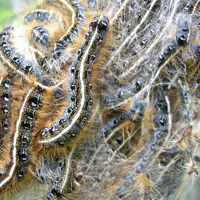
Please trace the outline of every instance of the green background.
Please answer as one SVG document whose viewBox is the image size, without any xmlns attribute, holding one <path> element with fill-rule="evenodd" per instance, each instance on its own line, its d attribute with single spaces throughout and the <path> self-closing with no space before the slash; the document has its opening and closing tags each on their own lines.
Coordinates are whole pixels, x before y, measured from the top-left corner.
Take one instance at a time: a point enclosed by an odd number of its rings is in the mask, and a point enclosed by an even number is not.
<svg viewBox="0 0 200 200">
<path fill-rule="evenodd" d="M 12 0 L 0 0 L 0 26 L 2 27 L 8 23 L 9 23 L 9 21 L 13 20 L 15 16 L 15 13 L 13 11 L 13 7 L 11 1 Z"/>
</svg>

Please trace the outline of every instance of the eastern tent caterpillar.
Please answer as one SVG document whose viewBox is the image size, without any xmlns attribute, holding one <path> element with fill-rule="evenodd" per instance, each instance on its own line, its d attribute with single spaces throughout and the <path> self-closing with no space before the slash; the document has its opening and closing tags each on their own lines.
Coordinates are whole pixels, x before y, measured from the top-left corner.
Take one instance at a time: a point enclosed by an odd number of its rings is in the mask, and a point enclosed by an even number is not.
<svg viewBox="0 0 200 200">
<path fill-rule="evenodd" d="M 84 8 L 75 0 L 66 0 L 68 1 L 59 0 L 59 2 L 61 2 L 63 4 L 71 11 L 72 15 L 72 21 L 71 25 L 66 33 L 60 39 L 60 40 L 55 43 L 54 52 L 53 58 L 57 59 L 61 56 L 62 52 L 66 49 L 69 44 L 72 43 L 74 35 L 76 35 L 80 32 L 79 28 L 80 29 L 84 19 Z"/>
<path fill-rule="evenodd" d="M 19 162 L 17 158 L 17 145 L 19 137 L 19 131 L 22 118 L 25 107 L 29 97 L 31 94 L 33 90 L 33 88 L 30 88 L 28 92 L 24 98 L 23 103 L 20 109 L 19 113 L 19 117 L 16 123 L 15 127 L 14 140 L 13 138 L 12 148 L 13 148 L 11 153 L 12 163 L 7 176 L 2 180 L 1 179 L 0 185 L 1 190 L 5 185 L 9 183 L 13 177 L 17 167 L 18 162 Z"/>
<path fill-rule="evenodd" d="M 87 34 L 84 42 L 78 51 L 77 57 L 72 65 L 71 70 L 72 80 L 70 80 L 71 97 L 70 98 L 71 103 L 71 107 L 67 108 L 68 115 L 66 120 L 64 117 L 63 121 L 67 121 L 68 126 L 64 125 L 64 126 L 59 132 L 59 124 L 53 125 L 49 131 L 54 132 L 53 128 L 58 134 L 48 139 L 41 140 L 40 143 L 48 143 L 53 142 L 62 137 L 69 131 L 73 128 L 73 126 L 79 123 L 83 123 L 88 120 L 89 116 L 84 116 L 88 111 L 87 110 L 91 103 L 90 88 L 90 83 L 88 74 L 87 74 L 91 67 L 91 66 L 96 59 L 97 54 L 103 42 L 106 33 L 108 29 L 108 20 L 105 16 L 103 19 L 95 17 L 93 21 L 90 25 L 90 30 Z M 73 135 L 66 136 L 66 142 L 77 135 L 80 130 L 78 132 L 70 133 Z M 48 133 L 45 129 L 42 133 L 42 137 L 46 136 L 48 138 Z M 77 104 L 79 108 L 75 113 L 75 107 L 77 110 Z M 81 129 L 83 125 L 81 125 L 80 128 Z M 72 114 L 72 117 L 69 115 Z"/>
<path fill-rule="evenodd" d="M 47 193 L 46 199 L 48 200 L 56 198 L 60 198 L 61 197 L 66 186 L 67 182 L 69 182 L 70 170 L 71 165 L 71 161 L 74 150 L 74 148 L 73 148 L 68 157 L 64 159 L 62 165 L 60 163 L 61 167 L 61 174 L 54 180 Z"/>
<path fill-rule="evenodd" d="M 33 21 L 34 20 L 38 21 L 39 22 L 46 22 L 46 21 L 48 22 L 54 19 L 54 16 L 50 14 L 47 10 L 36 10 L 28 14 L 24 17 L 24 23 L 27 24 Z"/>
<path fill-rule="evenodd" d="M 42 26 L 37 26 L 39 27 L 35 27 L 32 31 L 32 37 L 34 41 L 41 45 L 48 47 L 49 45 L 50 40 L 49 35 L 46 29 Z"/>
<path fill-rule="evenodd" d="M 12 27 L 8 29 L 6 29 L 4 30 L 1 35 L 1 43 L 2 51 L 4 54 L 4 56 L 3 55 L 2 53 L 1 57 L 4 60 L 2 61 L 6 60 L 5 56 L 8 58 L 9 62 L 8 61 L 4 61 L 7 62 L 9 67 L 16 69 L 16 71 L 22 75 L 27 74 L 25 75 L 26 77 L 28 73 L 34 73 L 37 75 L 41 75 L 41 70 L 32 65 L 35 65 L 29 61 L 25 60 L 23 57 L 23 55 L 21 55 L 13 49 L 15 48 L 13 47 L 9 40 L 11 36 L 13 27 L 12 29 Z"/>
</svg>

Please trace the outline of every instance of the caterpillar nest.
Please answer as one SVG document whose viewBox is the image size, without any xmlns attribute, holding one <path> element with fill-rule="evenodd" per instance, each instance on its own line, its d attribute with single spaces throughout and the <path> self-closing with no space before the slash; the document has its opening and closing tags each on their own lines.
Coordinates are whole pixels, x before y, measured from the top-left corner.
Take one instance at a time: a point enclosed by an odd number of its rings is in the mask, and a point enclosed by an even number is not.
<svg viewBox="0 0 200 200">
<path fill-rule="evenodd" d="M 32 6 L 20 14 L 21 18 L 13 24 L 0 31 L 0 152 L 0 199 L 5 200 L 19 199 L 36 200 L 51 200 L 55 199 L 82 200 L 160 200 L 180 199 L 186 187 L 199 176 L 200 157 L 199 147 L 200 139 L 200 22 L 200 0 L 61 0 L 45 0 L 36 5 Z"/>
</svg>

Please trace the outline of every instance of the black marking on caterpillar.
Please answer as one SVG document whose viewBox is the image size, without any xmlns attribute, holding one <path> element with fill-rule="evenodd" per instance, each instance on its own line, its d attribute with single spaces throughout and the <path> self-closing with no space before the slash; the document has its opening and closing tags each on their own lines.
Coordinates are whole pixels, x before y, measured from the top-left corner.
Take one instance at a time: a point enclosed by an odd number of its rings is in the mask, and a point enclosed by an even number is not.
<svg viewBox="0 0 200 200">
<path fill-rule="evenodd" d="M 1 101 L 2 105 L 0 113 L 1 113 L 1 127 L 0 138 L 0 142 L 2 146 L 1 148 L 3 149 L 4 143 L 4 142 L 6 143 L 5 137 L 6 139 L 7 137 L 7 133 L 9 133 L 9 127 L 11 126 L 10 121 L 11 112 L 12 98 L 12 93 L 11 95 L 12 87 L 14 86 L 11 80 L 11 77 L 9 76 L 5 76 L 7 77 L 1 78 L 1 84 L 0 82 L 1 88 L 1 92 L 0 97 L 1 95 Z M 6 175 L 7 170 L 9 170 L 11 162 L 11 161 L 8 160 L 3 162 L 6 162 L 4 168 L 1 169 L 0 174 L 1 179 L 5 177 Z"/>
<path fill-rule="evenodd" d="M 57 41 L 54 48 L 53 58 L 56 59 L 57 59 L 61 56 L 63 52 L 67 47 L 70 43 L 72 43 L 74 35 L 78 35 L 78 34 L 80 31 L 82 23 L 83 23 L 85 14 L 84 9 L 76 0 L 68 0 L 66 1 L 60 0 L 61 4 L 62 3 L 69 8 L 72 12 L 72 24 L 70 28 L 69 28 L 67 32 L 60 40 L 61 41 Z"/>
<path fill-rule="evenodd" d="M 44 10 L 36 10 L 28 14 L 24 17 L 24 23 L 27 24 L 33 21 L 34 20 L 38 21 L 39 22 L 50 22 L 54 17 L 54 15 L 50 14 L 48 11 Z"/>
<path fill-rule="evenodd" d="M 11 93 L 11 89 L 13 84 L 10 78 L 8 77 L 6 77 L 2 82 L 2 93 L 1 97 L 2 101 L 2 108 L 1 121 L 2 129 L 4 132 L 4 133 L 8 132 L 9 128 L 9 122 L 11 107 L 12 98 Z"/>
<path fill-rule="evenodd" d="M 91 89 L 92 89 L 92 86 L 90 78 L 91 74 L 91 69 L 92 65 L 96 59 L 97 55 L 100 50 L 106 35 L 108 28 L 109 21 L 108 18 L 104 17 L 102 19 L 98 19 L 101 17 L 95 17 L 91 23 L 89 27 L 89 31 L 86 35 L 83 43 L 78 51 L 77 56 L 75 61 L 71 67 L 71 77 L 69 89 L 71 94 L 70 99 L 70 105 L 65 111 L 64 117 L 54 124 L 52 126 L 50 129 L 43 130 L 41 133 L 42 138 L 47 137 L 39 143 L 50 143 L 58 140 L 59 138 L 58 144 L 62 145 L 76 137 L 85 124 L 88 120 L 90 116 L 91 109 L 93 101 Z"/>
<path fill-rule="evenodd" d="M 49 47 L 50 40 L 49 35 L 46 29 L 42 26 L 38 26 L 34 28 L 33 27 L 32 33 L 32 37 L 35 42 L 43 46 L 48 47 Z"/>
<path fill-rule="evenodd" d="M 37 111 L 42 105 L 42 101 L 43 97 L 42 94 L 44 90 L 38 87 L 39 88 L 35 88 L 32 95 L 30 96 L 28 101 L 27 104 L 24 115 L 24 119 L 22 123 L 21 124 L 21 129 L 18 144 L 18 156 L 20 167 L 18 167 L 17 174 L 19 180 L 20 180 L 24 177 L 28 163 L 30 159 L 30 153 L 28 149 L 31 143 L 31 133 L 34 131 L 35 127 L 35 121 L 37 117 Z"/>
</svg>

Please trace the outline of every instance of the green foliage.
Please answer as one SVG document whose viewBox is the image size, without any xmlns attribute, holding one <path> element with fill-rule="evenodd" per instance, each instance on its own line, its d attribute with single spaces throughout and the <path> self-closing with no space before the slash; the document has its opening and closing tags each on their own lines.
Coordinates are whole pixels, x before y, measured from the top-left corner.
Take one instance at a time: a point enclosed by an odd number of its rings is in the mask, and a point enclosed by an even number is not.
<svg viewBox="0 0 200 200">
<path fill-rule="evenodd" d="M 1 12 L 0 17 L 0 26 L 1 28 L 6 24 L 9 19 L 11 19 L 12 16 L 13 18 L 13 14 L 14 15 L 12 11 L 7 9 L 1 8 L 0 9 L 0 14 Z"/>
<path fill-rule="evenodd" d="M 10 0 L 0 0 L 0 26 L 1 28 L 5 26 L 5 24 L 7 24 L 11 19 L 12 18 L 14 17 L 14 13 L 12 9 L 11 2 Z"/>
</svg>

